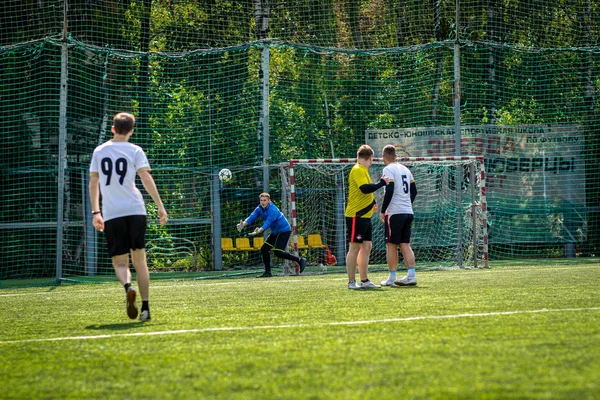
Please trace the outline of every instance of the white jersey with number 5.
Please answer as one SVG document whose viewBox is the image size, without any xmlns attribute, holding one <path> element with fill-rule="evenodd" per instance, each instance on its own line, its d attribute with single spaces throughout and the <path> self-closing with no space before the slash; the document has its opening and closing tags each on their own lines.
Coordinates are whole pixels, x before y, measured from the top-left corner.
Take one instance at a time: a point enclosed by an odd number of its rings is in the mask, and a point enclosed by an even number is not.
<svg viewBox="0 0 600 400">
<path fill-rule="evenodd" d="M 90 175 L 98 174 L 100 183 L 100 191 L 102 195 L 102 214 L 105 221 L 116 218 L 133 215 L 146 215 L 146 210 L 142 194 L 135 184 L 137 172 L 141 170 L 150 170 L 149 162 L 143 150 L 140 146 L 127 142 L 117 142 L 109 141 L 95 148 L 93 153 L 90 168 Z"/>
<path fill-rule="evenodd" d="M 399 163 L 395 162 L 387 165 L 383 170 L 383 175 L 389 178 L 394 182 L 394 192 L 391 200 L 386 212 L 389 216 L 396 214 L 413 214 L 410 192 L 410 185 L 414 180 L 412 173 L 407 167 Z M 387 192 L 388 187 L 384 188 Z"/>
</svg>

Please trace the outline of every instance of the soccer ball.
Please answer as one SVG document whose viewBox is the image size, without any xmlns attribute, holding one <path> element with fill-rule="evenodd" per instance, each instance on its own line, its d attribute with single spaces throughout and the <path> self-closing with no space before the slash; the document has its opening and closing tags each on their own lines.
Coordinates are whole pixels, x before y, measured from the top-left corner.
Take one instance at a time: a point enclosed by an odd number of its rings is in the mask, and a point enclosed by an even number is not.
<svg viewBox="0 0 600 400">
<path fill-rule="evenodd" d="M 232 172 L 228 169 L 223 169 L 219 171 L 218 176 L 221 182 L 229 182 L 232 178 Z"/>
</svg>

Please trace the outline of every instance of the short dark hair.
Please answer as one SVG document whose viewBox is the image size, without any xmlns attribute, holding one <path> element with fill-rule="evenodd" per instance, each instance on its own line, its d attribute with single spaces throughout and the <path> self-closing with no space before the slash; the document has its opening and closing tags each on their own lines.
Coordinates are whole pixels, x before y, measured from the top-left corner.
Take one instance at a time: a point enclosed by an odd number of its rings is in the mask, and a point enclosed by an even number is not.
<svg viewBox="0 0 600 400">
<path fill-rule="evenodd" d="M 373 150 L 369 145 L 364 144 L 359 147 L 359 148 L 357 152 L 357 158 L 360 159 L 365 159 L 367 160 L 374 155 L 374 151 Z"/>
<path fill-rule="evenodd" d="M 113 126 L 116 134 L 126 135 L 134 129 L 135 125 L 135 117 L 129 113 L 122 112 L 115 115 L 113 121 Z"/>
<path fill-rule="evenodd" d="M 394 145 L 387 145 L 383 147 L 382 153 L 383 157 L 394 157 L 396 154 L 396 149 Z"/>
</svg>

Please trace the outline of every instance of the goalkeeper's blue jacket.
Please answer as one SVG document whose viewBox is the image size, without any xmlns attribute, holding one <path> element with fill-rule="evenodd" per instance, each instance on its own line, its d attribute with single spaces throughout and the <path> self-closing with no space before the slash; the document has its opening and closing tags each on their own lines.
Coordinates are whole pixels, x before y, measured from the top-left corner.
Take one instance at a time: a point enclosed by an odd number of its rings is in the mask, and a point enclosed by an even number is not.
<svg viewBox="0 0 600 400">
<path fill-rule="evenodd" d="M 264 221 L 262 228 L 264 230 L 271 229 L 272 234 L 278 234 L 284 232 L 291 231 L 291 226 L 283 214 L 271 201 L 264 210 L 260 204 L 245 221 L 250 225 L 260 216 Z"/>
</svg>

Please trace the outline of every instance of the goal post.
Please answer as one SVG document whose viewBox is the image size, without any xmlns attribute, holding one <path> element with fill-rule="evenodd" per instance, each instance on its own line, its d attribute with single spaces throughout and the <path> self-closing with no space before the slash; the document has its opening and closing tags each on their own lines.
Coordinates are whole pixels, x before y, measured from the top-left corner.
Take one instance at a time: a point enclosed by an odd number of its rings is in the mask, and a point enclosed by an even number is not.
<svg viewBox="0 0 600 400">
<path fill-rule="evenodd" d="M 407 166 L 414 176 L 418 191 L 418 195 L 413 206 L 415 215 L 412 229 L 411 244 L 417 260 L 417 268 L 423 269 L 488 268 L 488 226 L 484 158 L 480 156 L 455 156 L 451 157 L 399 157 L 397 161 Z M 318 235 L 327 251 L 333 256 L 327 259 L 322 251 L 312 252 L 310 246 L 303 248 L 310 252 L 309 263 L 327 263 L 333 259 L 340 265 L 344 265 L 347 248 L 347 239 L 344 213 L 348 194 L 347 181 L 349 172 L 356 162 L 356 158 L 337 158 L 333 159 L 294 159 L 280 165 L 283 201 L 282 209 L 292 224 L 293 251 L 299 253 L 298 243 L 304 244 L 306 237 Z M 371 255 L 371 264 L 385 264 L 385 242 L 382 225 L 375 213 L 373 219 L 373 249 Z M 375 158 L 369 170 L 373 182 L 379 181 L 384 167 L 383 159 Z M 379 207 L 383 202 L 384 190 L 379 190 L 374 194 Z"/>
</svg>

